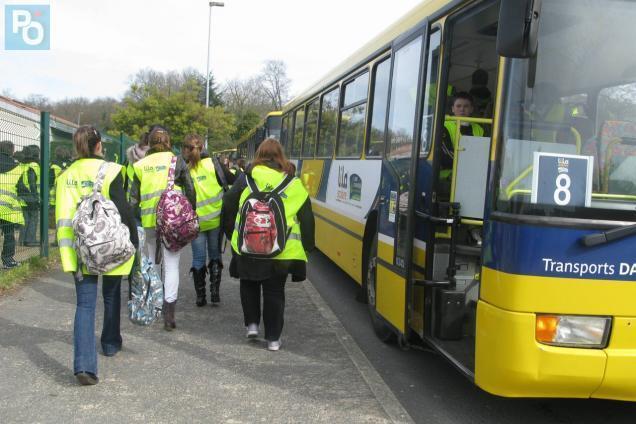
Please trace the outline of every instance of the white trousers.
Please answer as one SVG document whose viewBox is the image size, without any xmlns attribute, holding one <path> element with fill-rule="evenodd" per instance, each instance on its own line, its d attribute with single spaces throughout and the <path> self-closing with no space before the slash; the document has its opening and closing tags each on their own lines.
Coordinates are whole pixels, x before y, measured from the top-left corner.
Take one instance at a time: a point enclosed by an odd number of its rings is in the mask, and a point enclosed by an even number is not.
<svg viewBox="0 0 636 424">
<path fill-rule="evenodd" d="M 154 265 L 156 270 L 162 278 L 164 283 L 164 300 L 169 303 L 175 302 L 178 298 L 179 278 L 179 265 L 181 250 L 177 252 L 168 251 L 163 245 L 161 246 L 163 259 L 161 265 Z M 150 260 L 154 263 L 156 252 L 156 234 L 154 230 L 146 229 L 146 245 Z"/>
</svg>

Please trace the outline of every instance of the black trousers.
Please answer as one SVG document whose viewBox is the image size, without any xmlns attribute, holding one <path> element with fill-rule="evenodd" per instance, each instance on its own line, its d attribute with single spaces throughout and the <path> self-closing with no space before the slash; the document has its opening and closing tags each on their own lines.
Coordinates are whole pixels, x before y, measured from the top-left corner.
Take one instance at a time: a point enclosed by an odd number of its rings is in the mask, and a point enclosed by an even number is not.
<svg viewBox="0 0 636 424">
<path fill-rule="evenodd" d="M 247 280 L 243 279 L 240 280 L 240 293 L 245 325 L 254 323 L 259 325 L 261 316 L 261 287 L 263 295 L 263 318 L 265 333 L 265 339 L 269 341 L 275 341 L 279 340 L 282 333 L 284 321 L 285 295 L 284 291 L 287 274 L 283 275 L 274 275 L 268 279 L 260 281 Z"/>
<path fill-rule="evenodd" d="M 15 253 L 15 228 L 16 224 L 0 219 L 0 226 L 2 227 L 3 237 L 3 246 L 1 255 L 2 259 L 12 259 Z"/>
</svg>

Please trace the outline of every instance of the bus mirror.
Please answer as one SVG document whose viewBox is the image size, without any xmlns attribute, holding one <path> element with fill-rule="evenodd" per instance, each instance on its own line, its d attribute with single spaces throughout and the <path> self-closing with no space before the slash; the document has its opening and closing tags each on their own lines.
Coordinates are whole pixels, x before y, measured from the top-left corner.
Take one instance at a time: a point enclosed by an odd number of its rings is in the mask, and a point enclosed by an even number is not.
<svg viewBox="0 0 636 424">
<path fill-rule="evenodd" d="M 528 58 L 536 55 L 537 45 L 537 37 L 541 5 L 541 0 L 502 0 L 500 7 L 497 37 L 497 48 L 498 54 L 504 57 L 515 58 Z"/>
</svg>

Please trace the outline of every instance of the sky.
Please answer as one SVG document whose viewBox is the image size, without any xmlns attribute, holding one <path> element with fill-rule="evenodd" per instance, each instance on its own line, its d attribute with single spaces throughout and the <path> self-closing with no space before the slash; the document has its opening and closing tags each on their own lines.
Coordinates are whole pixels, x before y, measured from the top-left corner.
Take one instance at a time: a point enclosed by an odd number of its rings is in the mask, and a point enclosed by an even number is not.
<svg viewBox="0 0 636 424">
<path fill-rule="evenodd" d="M 160 71 L 181 70 L 191 66 L 206 74 L 209 1 L 199 0 L 30 0 L 0 0 L 0 91 L 20 100 L 31 94 L 41 94 L 55 101 L 70 97 L 123 97 L 131 77 L 138 69 L 149 68 Z M 225 6 L 212 8 L 211 70 L 218 82 L 254 76 L 261 70 L 263 62 L 270 59 L 281 60 L 287 64 L 288 75 L 292 81 L 291 94 L 297 93 L 308 87 L 369 40 L 418 4 L 422 0 L 225 0 Z M 5 34 L 8 29 L 5 20 L 6 5 L 50 4 L 50 50 L 5 50 Z"/>
</svg>

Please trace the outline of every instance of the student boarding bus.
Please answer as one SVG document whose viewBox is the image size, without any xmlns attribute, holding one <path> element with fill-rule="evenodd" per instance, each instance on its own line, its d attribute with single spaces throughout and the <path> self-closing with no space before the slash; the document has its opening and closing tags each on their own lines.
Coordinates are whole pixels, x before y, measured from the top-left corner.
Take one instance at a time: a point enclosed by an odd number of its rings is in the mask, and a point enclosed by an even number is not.
<svg viewBox="0 0 636 424">
<path fill-rule="evenodd" d="M 503 396 L 600 398 L 636 400 L 636 118 L 636 55 L 629 53 L 636 36 L 636 2 L 620 0 L 542 0 L 460 1 L 426 0 L 285 106 L 282 119 L 282 143 L 312 197 L 318 248 L 362 286 L 376 333 L 384 340 L 421 338 L 486 391 Z M 487 102 L 471 116 L 451 116 L 454 92 L 467 91 Z M 457 142 L 444 148 L 443 141 L 449 137 Z M 465 127 L 482 128 L 465 136 Z"/>
<path fill-rule="evenodd" d="M 237 143 L 238 157 L 250 160 L 253 159 L 255 153 L 258 147 L 263 140 L 269 137 L 280 139 L 281 135 L 281 111 L 274 111 L 268 113 L 265 119 L 261 122 Z"/>
</svg>

